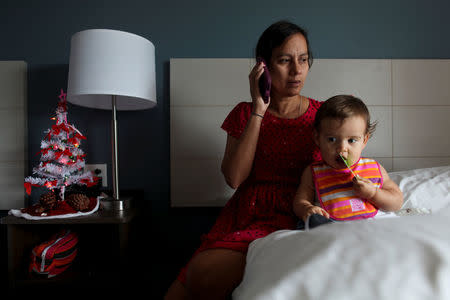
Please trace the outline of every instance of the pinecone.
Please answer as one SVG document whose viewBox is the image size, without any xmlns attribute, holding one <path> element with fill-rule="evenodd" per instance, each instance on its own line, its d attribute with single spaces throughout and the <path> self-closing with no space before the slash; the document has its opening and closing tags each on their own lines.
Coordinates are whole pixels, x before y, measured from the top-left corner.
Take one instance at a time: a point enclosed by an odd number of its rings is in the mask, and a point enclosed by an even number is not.
<svg viewBox="0 0 450 300">
<path fill-rule="evenodd" d="M 82 194 L 70 194 L 70 195 L 66 197 L 66 202 L 74 209 L 78 211 L 82 211 L 88 209 L 89 207 L 90 200 L 89 199 L 86 195 Z"/>
<path fill-rule="evenodd" d="M 43 210 L 49 210 L 55 208 L 57 204 L 57 199 L 55 193 L 52 191 L 41 195 L 39 200 L 40 204 L 41 205 Z"/>
</svg>

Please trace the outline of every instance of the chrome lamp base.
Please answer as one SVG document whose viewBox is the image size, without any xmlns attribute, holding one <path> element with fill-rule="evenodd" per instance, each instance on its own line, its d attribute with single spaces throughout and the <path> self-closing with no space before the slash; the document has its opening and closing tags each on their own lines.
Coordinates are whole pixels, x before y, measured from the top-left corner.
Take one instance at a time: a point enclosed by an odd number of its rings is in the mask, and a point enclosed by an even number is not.
<svg viewBox="0 0 450 300">
<path fill-rule="evenodd" d="M 126 210 L 132 207 L 132 197 L 123 197 L 119 199 L 116 199 L 112 197 L 108 197 L 106 198 L 101 199 L 100 203 L 101 203 L 103 209 L 108 210 Z"/>
</svg>

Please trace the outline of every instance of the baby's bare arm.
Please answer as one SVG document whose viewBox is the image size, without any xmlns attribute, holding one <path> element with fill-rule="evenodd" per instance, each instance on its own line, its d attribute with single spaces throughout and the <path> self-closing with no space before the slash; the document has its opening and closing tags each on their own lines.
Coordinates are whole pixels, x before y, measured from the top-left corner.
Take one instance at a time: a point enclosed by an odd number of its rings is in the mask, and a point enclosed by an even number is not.
<svg viewBox="0 0 450 300">
<path fill-rule="evenodd" d="M 297 191 L 295 197 L 293 201 L 293 208 L 294 212 L 298 217 L 304 221 L 306 221 L 307 217 L 312 214 L 319 214 L 329 218 L 329 214 L 325 210 L 318 206 L 314 205 L 315 191 L 314 184 L 313 180 L 310 165 L 304 171 L 302 175 L 301 182 Z"/>
<path fill-rule="evenodd" d="M 354 181 L 354 189 L 356 194 L 361 197 L 367 199 L 374 205 L 380 209 L 386 211 L 395 211 L 399 210 L 402 206 L 403 202 L 403 195 L 400 189 L 396 183 L 390 179 L 388 174 L 386 170 L 380 165 L 380 169 L 383 177 L 383 184 L 382 188 L 376 188 L 369 180 L 365 178 L 361 178 Z"/>
</svg>

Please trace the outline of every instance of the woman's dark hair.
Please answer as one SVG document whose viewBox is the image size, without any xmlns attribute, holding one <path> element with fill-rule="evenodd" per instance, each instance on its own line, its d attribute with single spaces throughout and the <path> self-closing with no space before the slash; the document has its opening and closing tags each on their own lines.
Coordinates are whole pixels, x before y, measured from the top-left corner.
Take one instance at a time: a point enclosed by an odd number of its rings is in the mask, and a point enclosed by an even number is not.
<svg viewBox="0 0 450 300">
<path fill-rule="evenodd" d="M 271 59 L 272 53 L 274 48 L 278 47 L 290 36 L 298 33 L 302 34 L 306 41 L 308 54 L 308 64 L 310 68 L 313 62 L 313 56 L 310 48 L 310 44 L 308 38 L 306 30 L 288 21 L 283 20 L 275 23 L 269 26 L 262 34 L 258 40 L 255 52 L 256 57 L 261 57 L 269 64 Z"/>
<path fill-rule="evenodd" d="M 372 135 L 374 133 L 376 126 L 376 122 L 371 122 L 370 118 L 370 114 L 367 107 L 362 100 L 356 97 L 349 95 L 339 95 L 332 97 L 322 103 L 316 114 L 314 122 L 314 127 L 317 132 L 320 132 L 320 126 L 322 121 L 327 118 L 339 120 L 342 122 L 344 119 L 355 116 L 360 116 L 364 118 L 366 122 L 366 134 Z"/>
</svg>

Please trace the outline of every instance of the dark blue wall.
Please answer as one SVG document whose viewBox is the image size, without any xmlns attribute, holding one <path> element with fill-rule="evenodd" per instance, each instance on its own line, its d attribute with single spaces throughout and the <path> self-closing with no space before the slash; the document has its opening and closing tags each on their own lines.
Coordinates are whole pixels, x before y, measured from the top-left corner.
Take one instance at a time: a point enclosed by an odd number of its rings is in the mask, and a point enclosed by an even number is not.
<svg viewBox="0 0 450 300">
<path fill-rule="evenodd" d="M 140 35 L 152 41 L 156 48 L 157 94 L 158 106 L 152 110 L 133 112 L 119 112 L 119 139 L 120 183 L 121 189 L 143 189 L 146 219 L 144 226 L 147 234 L 163 245 L 158 253 L 173 254 L 172 260 L 184 261 L 190 252 L 182 254 L 172 249 L 184 244 L 187 250 L 197 245 L 200 233 L 207 231 L 217 214 L 217 210 L 188 210 L 175 212 L 169 208 L 170 190 L 169 157 L 169 59 L 189 57 L 205 58 L 218 57 L 251 57 L 258 37 L 269 24 L 280 19 L 288 19 L 305 27 L 309 32 L 313 52 L 316 58 L 450 58 L 449 19 L 450 1 L 444 0 L 426 2 L 417 0 L 339 1 L 332 0 L 310 1 L 248 1 L 236 0 L 220 1 L 202 0 L 198 1 L 172 0 L 161 1 L 149 0 L 81 0 L 75 1 L 53 0 L 2 0 L 0 4 L 0 60 L 23 60 L 28 63 L 29 71 L 28 81 L 29 147 L 30 171 L 40 158 L 36 155 L 44 132 L 52 123 L 49 118 L 54 112 L 58 99 L 59 90 L 67 88 L 67 75 L 71 35 L 81 30 L 97 28 L 124 30 Z M 82 144 L 88 163 L 107 163 L 110 171 L 110 112 L 83 108 L 69 105 L 69 121 L 87 136 L 87 141 Z M 171 272 L 167 277 L 175 276 Z"/>
</svg>

